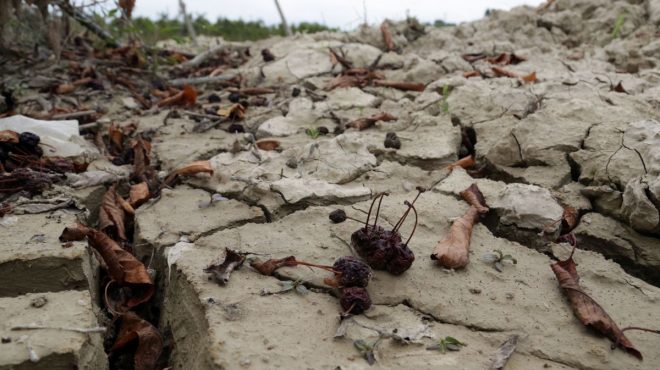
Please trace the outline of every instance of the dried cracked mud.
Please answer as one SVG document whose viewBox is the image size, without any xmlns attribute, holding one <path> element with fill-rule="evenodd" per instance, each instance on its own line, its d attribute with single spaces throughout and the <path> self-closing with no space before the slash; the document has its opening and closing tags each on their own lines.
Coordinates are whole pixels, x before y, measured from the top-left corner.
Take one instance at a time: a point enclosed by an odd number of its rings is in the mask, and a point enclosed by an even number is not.
<svg viewBox="0 0 660 370">
<path fill-rule="evenodd" d="M 579 323 L 549 266 L 554 258 L 566 259 L 572 248 L 538 234 L 555 234 L 566 205 L 578 211 L 576 262 L 582 288 L 620 325 L 660 329 L 660 1 L 557 0 L 546 8 L 519 7 L 507 12 L 496 11 L 480 21 L 416 32 L 405 22 L 388 25 L 399 52 L 387 51 L 378 26 L 347 33 L 322 33 L 264 40 L 250 44 L 253 56 L 237 69 L 247 86 L 276 86 L 264 106 L 249 106 L 242 123 L 247 133 L 229 133 L 224 124 L 202 133 L 194 129 L 200 124 L 184 111 L 173 116 L 170 109 L 139 110 L 127 91 L 117 90 L 105 100 L 96 101 L 108 110 L 101 124 L 137 122 L 139 131 L 152 134 L 154 160 L 164 173 L 196 160 L 209 160 L 215 173 L 193 176 L 139 207 L 135 212 L 134 254 L 153 271 L 157 287 L 152 309 L 158 311 L 156 324 L 167 343 L 165 364 L 173 369 L 364 369 L 369 368 L 488 369 L 500 345 L 515 334 L 518 346 L 503 369 L 657 369 L 660 365 L 660 336 L 633 330 L 625 334 L 645 356 L 643 362 L 611 345 L 610 341 Z M 78 188 L 73 180 L 41 195 L 41 200 L 58 199 L 70 206 L 35 214 L 25 209 L 0 228 L 3 242 L 0 248 L 0 369 L 108 368 L 100 332 L 78 332 L 61 328 L 106 326 L 98 280 L 102 267 L 84 241 L 64 249 L 57 239 L 63 228 L 78 219 L 94 224 L 108 183 Z M 329 266 L 339 257 L 354 254 L 350 235 L 361 226 L 350 220 L 336 224 L 328 219 L 330 212 L 340 208 L 353 218 L 365 220 L 373 195 L 387 191 L 380 212 L 379 224 L 391 229 L 407 207 L 402 203 L 415 197 L 417 185 L 428 189 L 416 202 L 418 225 L 409 246 L 416 258 L 411 268 L 399 277 L 377 270 L 367 289 L 374 304 L 368 311 L 341 321 L 337 292 L 323 283 L 329 273 L 301 267 L 284 267 L 274 276 L 260 276 L 247 262 L 222 286 L 203 269 L 224 259 L 226 247 L 264 259 L 291 256 Z M 469 208 L 458 194 L 475 182 L 481 190 L 491 211 L 473 229 L 468 267 L 454 271 L 440 268 L 428 257 L 454 221 Z M 423 92 L 373 86 L 324 89 L 342 68 L 329 57 L 328 48 L 341 51 L 354 67 L 369 67 L 376 59 L 387 80 L 423 83 Z M 527 60 L 501 67 L 521 77 L 536 71 L 535 83 L 495 75 L 486 57 L 469 62 L 463 56 L 472 52 L 492 56 L 511 52 Z M 468 153 L 463 136 L 475 137 L 476 171 L 447 167 Z M 345 129 L 346 123 L 382 112 L 396 116 L 395 121 L 378 121 L 366 130 Z M 500 273 L 480 258 L 496 249 L 517 259 Z M 377 341 L 374 366 L 368 365 L 354 345 L 354 340 Z M 468 345 L 445 353 L 425 349 L 449 335 Z M 200 87 L 199 103 L 205 106 L 210 94 L 221 96 L 220 106 L 230 105 L 225 90 Z M 262 294 L 279 290 L 284 280 L 301 282 L 308 293 Z M 88 168 L 121 176 L 121 169 L 100 159 Z M 253 140 L 275 138 L 280 144 L 278 150 L 258 150 Z M 384 147 L 386 133 L 395 131 L 400 140 L 400 149 Z M 612 27 L 620 14 L 627 14 L 618 38 L 612 36 Z M 259 52 L 268 47 L 276 60 L 264 63 Z M 411 216 L 400 230 L 404 238 L 413 231 Z M 330 133 L 316 137 L 307 129 L 326 127 Z M 31 325 L 49 328 L 17 331 L 10 328 Z M 468 71 L 479 71 L 478 77 L 464 77 Z M 202 39 L 208 48 L 218 40 Z"/>
</svg>

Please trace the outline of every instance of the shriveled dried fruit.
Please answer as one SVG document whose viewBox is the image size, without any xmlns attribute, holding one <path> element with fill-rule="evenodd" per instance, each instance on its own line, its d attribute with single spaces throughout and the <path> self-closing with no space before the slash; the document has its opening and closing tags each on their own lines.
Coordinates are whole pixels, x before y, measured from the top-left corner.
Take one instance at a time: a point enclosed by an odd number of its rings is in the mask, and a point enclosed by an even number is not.
<svg viewBox="0 0 660 370">
<path fill-rule="evenodd" d="M 332 211 L 329 216 L 330 220 L 334 223 L 339 223 L 344 222 L 347 218 L 346 212 L 340 209 L 336 210 Z"/>
<path fill-rule="evenodd" d="M 371 307 L 371 300 L 369 294 L 365 288 L 357 287 L 348 287 L 341 290 L 340 304 L 345 313 L 350 314 L 360 314 L 367 310 Z"/>
<path fill-rule="evenodd" d="M 386 135 L 384 143 L 385 148 L 401 149 L 401 142 L 396 133 L 394 132 L 388 132 Z"/>
<path fill-rule="evenodd" d="M 391 273 L 398 275 L 406 271 L 412 264 L 414 260 L 414 253 L 409 249 L 408 244 L 414 234 L 417 223 L 417 214 L 414 203 L 425 189 L 418 188 L 419 192 L 413 202 L 403 202 L 409 207 L 395 225 L 392 230 L 388 231 L 377 225 L 378 217 L 382 200 L 386 193 L 382 193 L 375 197 L 370 208 L 365 226 L 354 232 L 351 236 L 351 242 L 353 247 L 356 251 L 372 268 L 380 270 L 386 270 Z M 401 226 L 407 217 L 411 209 L 415 212 L 415 225 L 409 237 L 405 243 L 402 240 L 399 230 Z M 373 225 L 369 224 L 370 216 L 374 205 L 377 199 L 379 203 L 376 212 L 375 220 Z"/>
<path fill-rule="evenodd" d="M 363 261 L 357 257 L 349 256 L 345 256 L 336 260 L 332 267 L 335 272 L 335 278 L 339 286 L 344 287 L 366 287 L 368 284 L 372 276 L 371 268 Z"/>
</svg>

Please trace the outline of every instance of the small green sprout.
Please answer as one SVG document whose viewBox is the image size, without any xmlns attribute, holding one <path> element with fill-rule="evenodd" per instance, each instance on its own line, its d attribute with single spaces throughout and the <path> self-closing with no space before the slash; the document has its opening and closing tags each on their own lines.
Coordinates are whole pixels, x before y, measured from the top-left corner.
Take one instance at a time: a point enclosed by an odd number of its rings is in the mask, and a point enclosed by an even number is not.
<svg viewBox="0 0 660 370">
<path fill-rule="evenodd" d="M 449 113 L 449 105 L 448 101 L 449 93 L 449 86 L 448 84 L 444 84 L 442 92 L 443 98 L 441 105 L 443 112 L 448 113 Z"/>
<path fill-rule="evenodd" d="M 447 336 L 439 341 L 438 343 L 427 347 L 426 350 L 435 350 L 439 351 L 444 354 L 448 351 L 459 351 L 462 346 L 468 345 L 462 342 L 451 336 Z"/>
<path fill-rule="evenodd" d="M 355 347 L 360 353 L 364 359 L 368 362 L 369 365 L 373 365 L 376 361 L 375 354 L 374 356 L 374 351 L 382 339 L 381 337 L 374 342 L 370 344 L 366 342 L 366 341 L 362 339 L 356 340 L 353 343 Z"/>
<path fill-rule="evenodd" d="M 617 39 L 615 38 L 619 38 L 621 34 L 621 30 L 625 22 L 626 18 L 627 15 L 625 11 L 620 14 L 617 17 L 615 21 L 612 33 L 612 38 Z"/>
<path fill-rule="evenodd" d="M 499 272 L 503 272 L 503 265 L 505 261 L 508 261 L 515 265 L 517 262 L 516 258 L 509 254 L 504 255 L 501 250 L 496 249 L 492 252 L 489 252 L 483 255 L 481 259 L 485 262 L 493 265 L 493 268 Z"/>
<path fill-rule="evenodd" d="M 321 134 L 319 129 L 315 127 L 313 128 L 308 128 L 305 133 L 313 139 L 315 139 L 319 137 L 320 135 Z"/>
</svg>

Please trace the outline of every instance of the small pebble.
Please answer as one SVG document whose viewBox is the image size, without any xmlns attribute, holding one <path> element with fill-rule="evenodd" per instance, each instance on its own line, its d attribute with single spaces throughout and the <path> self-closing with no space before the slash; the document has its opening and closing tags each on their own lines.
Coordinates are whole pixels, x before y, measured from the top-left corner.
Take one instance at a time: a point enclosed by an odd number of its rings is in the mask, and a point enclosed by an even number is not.
<svg viewBox="0 0 660 370">
<path fill-rule="evenodd" d="M 47 298 L 44 296 L 40 296 L 31 300 L 30 304 L 32 307 L 39 308 L 45 306 L 48 302 Z"/>
</svg>

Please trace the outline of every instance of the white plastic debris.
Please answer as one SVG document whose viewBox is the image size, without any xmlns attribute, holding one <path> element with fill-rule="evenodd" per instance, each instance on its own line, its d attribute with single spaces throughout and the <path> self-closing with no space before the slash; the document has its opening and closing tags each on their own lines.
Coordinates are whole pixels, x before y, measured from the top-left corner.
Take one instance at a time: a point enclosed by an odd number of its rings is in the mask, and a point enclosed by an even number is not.
<svg viewBox="0 0 660 370">
<path fill-rule="evenodd" d="M 80 156 L 93 157 L 99 157 L 98 150 L 84 140 L 79 134 L 78 120 L 48 121 L 35 119 L 20 115 L 15 115 L 10 117 L 0 119 L 0 130 L 12 130 L 20 133 L 27 132 L 31 132 L 39 136 L 43 144 L 42 148 L 46 156 L 76 157 Z"/>
</svg>

